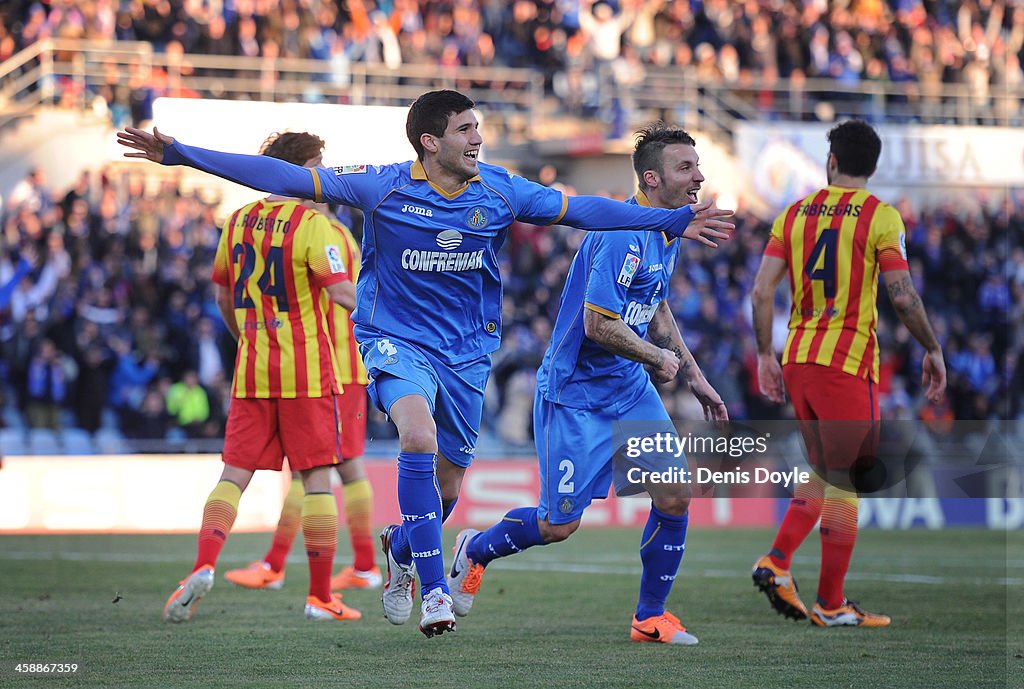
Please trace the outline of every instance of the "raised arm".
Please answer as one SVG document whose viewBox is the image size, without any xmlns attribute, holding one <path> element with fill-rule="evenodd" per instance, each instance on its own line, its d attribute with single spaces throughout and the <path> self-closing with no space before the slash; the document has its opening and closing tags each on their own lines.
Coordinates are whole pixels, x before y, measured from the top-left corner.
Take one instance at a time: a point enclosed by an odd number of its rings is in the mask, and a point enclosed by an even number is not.
<svg viewBox="0 0 1024 689">
<path fill-rule="evenodd" d="M 124 153 L 124 157 L 145 159 L 165 165 L 186 165 L 252 188 L 278 195 L 297 198 L 316 199 L 317 191 L 313 173 L 310 169 L 268 156 L 225 153 L 182 144 L 154 128 L 153 134 L 141 129 L 129 127 L 117 133 L 118 143 L 133 150 Z"/>
<path fill-rule="evenodd" d="M 776 287 L 785 275 L 787 268 L 786 260 L 774 256 L 764 255 L 753 286 L 752 297 L 753 324 L 757 346 L 758 376 L 759 387 L 762 395 L 774 402 L 782 404 L 785 400 L 781 366 L 772 345 L 772 330 L 774 311 L 774 295 Z"/>
<path fill-rule="evenodd" d="M 691 391 L 702 405 L 706 421 L 728 421 L 728 411 L 721 397 L 704 376 L 687 346 L 667 301 L 662 301 L 648 327 L 648 337 L 652 343 L 661 348 L 674 352 L 680 361 L 679 372 L 687 383 Z"/>
<path fill-rule="evenodd" d="M 728 232 L 736 227 L 722 218 L 733 215 L 733 211 L 715 208 L 711 202 L 684 206 L 674 210 L 646 207 L 596 196 L 569 196 L 564 214 L 557 222 L 570 226 L 594 231 L 637 230 L 661 231 L 673 236 L 696 240 L 711 247 L 718 247 L 713 239 L 729 239 Z"/>
<path fill-rule="evenodd" d="M 930 324 L 923 304 L 913 284 L 909 271 L 905 270 L 891 270 L 882 272 L 890 300 L 899 318 L 915 338 L 926 350 L 922 363 L 922 384 L 927 386 L 925 397 L 935 404 L 942 399 L 946 385 L 946 372 L 943 354 L 939 343 Z"/>
</svg>

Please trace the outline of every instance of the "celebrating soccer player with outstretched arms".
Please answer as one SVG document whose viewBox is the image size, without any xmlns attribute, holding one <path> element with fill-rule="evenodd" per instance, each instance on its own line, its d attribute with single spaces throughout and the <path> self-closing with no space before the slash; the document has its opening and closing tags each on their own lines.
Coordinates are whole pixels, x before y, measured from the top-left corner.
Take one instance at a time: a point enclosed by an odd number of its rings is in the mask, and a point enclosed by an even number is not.
<svg viewBox="0 0 1024 689">
<path fill-rule="evenodd" d="M 620 496 L 647 491 L 653 502 L 639 545 L 642 570 L 638 602 L 629 633 L 633 641 L 691 645 L 698 641 L 665 606 L 684 553 L 690 492 L 686 483 L 641 483 L 634 486 L 623 480 L 630 472 L 616 471 L 612 460 L 630 434 L 676 433 L 652 380 L 666 382 L 681 375 L 699 400 L 709 421 L 728 421 L 726 405 L 700 371 L 681 334 L 666 300 L 671 277 L 681 250 L 678 240 L 648 232 L 592 233 L 585 238 L 570 267 L 550 345 L 539 371 L 534 407 L 534 425 L 542 492 L 537 506 L 516 508 L 483 533 L 469 528 L 458 535 L 449 581 L 458 615 L 469 613 L 486 567 L 496 559 L 569 538 L 580 526 L 582 514 L 594 499 L 604 499 L 614 478 Z M 631 202 L 644 207 L 679 208 L 695 201 L 703 180 L 693 139 L 683 130 L 658 123 L 641 131 L 632 157 L 640 189 Z M 685 467 L 685 457 L 657 456 L 638 458 L 635 465 L 657 471 Z"/>
<path fill-rule="evenodd" d="M 922 365 L 922 380 L 929 401 L 939 401 L 945 389 L 945 368 L 942 351 L 909 275 L 904 224 L 897 210 L 866 191 L 867 181 L 875 171 L 883 142 L 866 122 L 854 120 L 835 125 L 828 133 L 827 186 L 788 206 L 775 220 L 753 288 L 752 307 L 758 354 L 758 380 L 763 396 L 782 404 L 788 391 L 815 472 L 809 482 L 798 485 L 770 551 L 754 564 L 752 578 L 779 614 L 796 619 L 808 618 L 819 627 L 851 626 L 878 627 L 890 625 L 889 616 L 864 611 L 845 597 L 844 584 L 857 534 L 858 488 L 850 479 L 856 462 L 877 455 L 879 362 L 876 300 L 880 272 L 897 315 L 926 351 Z M 822 553 L 817 599 L 810 614 L 800 599 L 790 567 L 793 554 L 820 519 Z M 771 341 L 775 288 L 788 274 L 792 301 L 789 332 L 780 365 Z"/>
<path fill-rule="evenodd" d="M 389 571 L 382 598 L 387 618 L 394 624 L 403 624 L 412 613 L 415 573 L 419 574 L 422 596 L 420 630 L 429 637 L 456 628 L 441 554 L 441 525 L 456 504 L 463 476 L 474 455 L 491 355 L 499 346 L 501 330 L 501 280 L 496 253 L 514 219 L 537 224 L 559 223 L 587 229 L 651 230 L 694 239 L 712 246 L 734 227 L 724 218 L 732 213 L 707 204 L 662 210 L 595 197 L 571 197 L 478 161 L 482 140 L 471 100 L 456 91 L 433 91 L 420 96 L 409 109 L 406 134 L 418 158 L 401 164 L 306 168 L 263 157 L 226 154 L 182 145 L 161 134 L 134 129 L 118 132 L 119 141 L 134 151 L 124 154 L 170 165 L 183 163 L 268 192 L 356 206 L 364 211 L 362 271 L 357 286 L 356 335 L 371 382 L 367 390 L 376 405 L 393 419 L 399 432 L 398 491 L 403 524 L 385 529 L 382 540 Z"/>
</svg>

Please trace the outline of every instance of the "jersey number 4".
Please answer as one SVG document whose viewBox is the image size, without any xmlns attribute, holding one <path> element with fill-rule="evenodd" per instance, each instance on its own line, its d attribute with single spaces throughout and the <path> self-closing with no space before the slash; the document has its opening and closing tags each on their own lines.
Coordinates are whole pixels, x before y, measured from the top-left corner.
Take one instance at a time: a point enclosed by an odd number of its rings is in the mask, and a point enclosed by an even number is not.
<svg viewBox="0 0 1024 689">
<path fill-rule="evenodd" d="M 262 294 L 276 299 L 277 312 L 289 312 L 288 292 L 285 284 L 283 248 L 271 245 L 264 260 L 263 270 L 257 281 L 257 286 Z M 256 268 L 256 251 L 251 243 L 236 243 L 232 250 L 233 262 L 240 263 L 239 271 L 234 287 L 234 308 L 256 308 L 253 299 L 247 294 L 246 287 Z"/>
<path fill-rule="evenodd" d="M 804 266 L 804 274 L 811 280 L 821 280 L 825 299 L 834 299 L 837 291 L 837 270 L 836 259 L 837 255 L 838 229 L 826 229 L 822 232 Z M 820 260 L 822 265 L 817 267 Z"/>
</svg>

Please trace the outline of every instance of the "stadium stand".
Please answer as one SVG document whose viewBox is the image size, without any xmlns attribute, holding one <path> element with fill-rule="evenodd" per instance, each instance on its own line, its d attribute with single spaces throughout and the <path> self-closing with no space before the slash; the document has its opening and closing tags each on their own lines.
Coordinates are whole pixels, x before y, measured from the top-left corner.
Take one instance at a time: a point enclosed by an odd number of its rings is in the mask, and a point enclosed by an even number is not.
<svg viewBox="0 0 1024 689">
<path fill-rule="evenodd" d="M 1019 126 L 1024 120 L 1024 7 L 986 0 L 957 3 L 904 0 L 849 2 L 604 1 L 380 0 L 203 3 L 160 0 L 14 0 L 0 9 L 0 129 L 42 103 L 94 109 L 115 126 L 148 121 L 155 97 L 172 96 L 403 105 L 424 90 L 448 85 L 472 90 L 492 126 L 530 142 L 560 130 L 617 139 L 654 116 L 693 125 L 728 143 L 736 120 L 830 121 L 839 115 L 859 115 L 875 121 Z M 171 176 L 147 178 L 122 168 L 87 169 L 71 188 L 53 189 L 40 169 L 17 183 L 0 208 L 0 284 L 14 286 L 0 314 L 0 419 L 5 441 L 29 445 L 31 426 L 75 428 L 91 436 L 93 447 L 141 447 L 161 437 L 181 448 L 218 448 L 229 384 L 210 362 L 230 363 L 232 348 L 215 308 L 208 276 L 217 238 L 216 200 L 185 189 Z M 889 416 L 949 419 L 1022 418 L 1023 344 L 1015 327 L 1024 315 L 1024 200 L 1010 192 L 997 208 L 989 202 L 900 203 L 919 289 L 934 315 L 951 375 L 948 407 L 910 409 L 920 357 L 882 299 L 882 386 Z M 697 357 L 737 418 L 772 418 L 757 394 L 747 298 L 769 219 L 747 209 L 739 214 L 737 238 L 715 253 L 692 253 L 674 279 L 671 304 Z M 528 444 L 534 375 L 547 342 L 566 270 L 582 235 L 569 229 L 515 226 L 504 249 L 507 327 L 488 396 L 487 431 L 513 445 Z M 209 418 L 184 423 L 167 409 L 168 393 L 194 371 L 208 399 Z M 44 338 L 53 341 L 58 358 L 41 387 L 30 385 L 33 358 Z M 664 391 L 670 412 L 685 416 L 690 394 L 670 387 Z M 370 436 L 388 435 L 383 418 L 370 418 Z M 66 452 L 83 447 L 80 435 L 71 434 Z"/>
<path fill-rule="evenodd" d="M 103 439 L 176 439 L 178 448 L 196 448 L 186 441 L 221 438 L 229 386 L 223 374 L 232 360 L 231 341 L 217 316 L 209 275 L 218 233 L 213 204 L 166 181 L 148 187 L 138 171 L 86 173 L 71 190 L 51 190 L 39 174 L 30 175 L 6 203 L 2 217 L 0 285 L 18 279 L 9 301 L 0 308 L 0 336 L 6 380 L 0 417 L 5 425 L 28 432 L 29 449 L 53 448 L 55 430 L 69 426 Z M 1021 355 L 1024 344 L 1008 325 L 1024 316 L 1024 207 L 1010 197 L 998 212 L 959 209 L 951 205 L 920 209 L 901 203 L 918 289 L 929 305 L 950 366 L 949 408 L 908 408 L 918 385 L 920 353 L 882 301 L 882 402 L 891 416 L 968 419 L 1019 418 L 1023 412 Z M 673 280 L 671 305 L 697 358 L 726 401 L 734 418 L 773 418 L 755 391 L 756 368 L 747 297 L 768 228 L 765 218 L 741 212 L 735 239 L 716 252 L 691 252 Z M 568 264 L 583 234 L 564 227 L 530 227 L 514 226 L 504 250 L 506 337 L 495 363 L 488 403 L 488 431 L 514 445 L 529 442 L 534 376 L 550 334 Z M 187 377 L 197 377 L 209 400 L 209 418 L 182 423 L 166 408 L 173 389 Z M 663 391 L 671 411 L 684 418 L 692 399 L 687 392 L 671 387 Z M 52 372 L 41 374 L 43 340 L 54 343 Z M 82 451 L 82 437 L 74 433 L 69 451 Z M 789 305 L 778 303 L 777 318 L 786 319 Z M 1009 256 L 1006 272 L 996 269 Z M 18 274 L 22 260 L 31 266 Z"/>
<path fill-rule="evenodd" d="M 544 0 L 429 2 L 422 0 L 359 0 L 343 4 L 316 1 L 203 3 L 145 0 L 117 4 L 101 0 L 18 0 L 0 11 L 0 61 L 23 54 L 26 74 L 36 65 L 53 73 L 39 95 L 56 102 L 102 104 L 116 125 L 147 120 L 153 98 L 163 95 L 353 102 L 406 103 L 440 75 L 459 87 L 472 87 L 479 103 L 497 111 L 527 111 L 531 117 L 510 121 L 509 130 L 540 125 L 537 113 L 600 117 L 608 134 L 619 137 L 636 122 L 660 114 L 678 122 L 695 113 L 716 120 L 726 135 L 730 119 L 829 120 L 840 113 L 881 121 L 1020 125 L 1023 88 L 1024 7 L 986 0 L 958 3 L 899 0 L 859 2 L 765 2 L 608 0 L 572 2 Z"/>
</svg>

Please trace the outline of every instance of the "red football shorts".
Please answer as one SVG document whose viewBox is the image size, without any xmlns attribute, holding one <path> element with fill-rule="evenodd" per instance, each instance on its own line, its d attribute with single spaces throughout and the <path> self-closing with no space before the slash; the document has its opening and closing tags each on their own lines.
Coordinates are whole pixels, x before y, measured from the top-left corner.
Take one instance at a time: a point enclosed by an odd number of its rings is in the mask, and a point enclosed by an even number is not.
<svg viewBox="0 0 1024 689">
<path fill-rule="evenodd" d="M 340 458 L 340 419 L 336 395 L 318 398 L 274 399 L 232 399 L 229 410 L 225 435 L 223 458 L 225 464 L 251 470 L 264 469 L 281 470 L 284 457 L 288 456 L 290 468 L 294 470 L 304 470 L 322 466 L 339 464 Z"/>
<path fill-rule="evenodd" d="M 366 386 L 361 384 L 345 384 L 339 400 L 339 413 L 341 421 L 341 459 L 348 460 L 362 456 L 365 449 L 367 402 Z"/>
<path fill-rule="evenodd" d="M 870 379 L 860 378 L 830 367 L 813 364 L 788 364 L 783 367 L 784 382 L 806 445 L 811 466 L 817 468 L 848 470 L 857 464 L 873 463 L 877 452 L 879 411 L 879 402 L 875 385 Z"/>
</svg>

